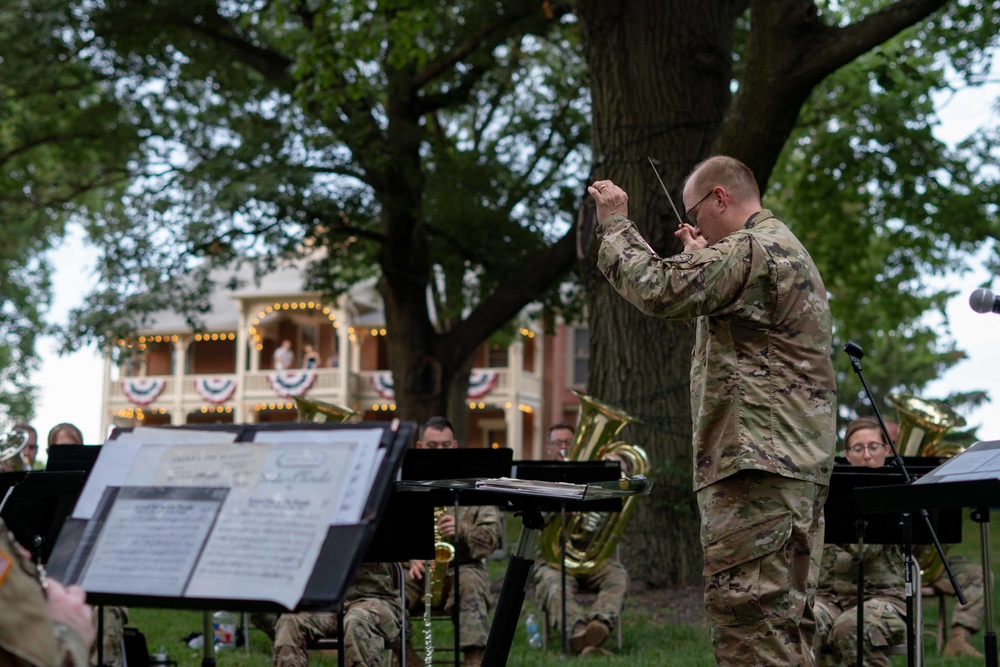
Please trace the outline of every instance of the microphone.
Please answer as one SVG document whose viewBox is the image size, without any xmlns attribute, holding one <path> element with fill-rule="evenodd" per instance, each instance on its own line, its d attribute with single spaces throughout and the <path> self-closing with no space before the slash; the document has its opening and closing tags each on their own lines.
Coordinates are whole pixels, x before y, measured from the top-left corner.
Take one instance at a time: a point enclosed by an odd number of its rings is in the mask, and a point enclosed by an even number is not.
<svg viewBox="0 0 1000 667">
<path fill-rule="evenodd" d="M 972 310 L 978 313 L 1000 313 L 1000 298 L 988 289 L 984 288 L 978 288 L 972 292 L 969 299 L 969 303 Z"/>
<path fill-rule="evenodd" d="M 844 352 L 848 354 L 852 359 L 859 360 L 864 357 L 864 352 L 860 345 L 850 339 L 844 347 Z"/>
</svg>

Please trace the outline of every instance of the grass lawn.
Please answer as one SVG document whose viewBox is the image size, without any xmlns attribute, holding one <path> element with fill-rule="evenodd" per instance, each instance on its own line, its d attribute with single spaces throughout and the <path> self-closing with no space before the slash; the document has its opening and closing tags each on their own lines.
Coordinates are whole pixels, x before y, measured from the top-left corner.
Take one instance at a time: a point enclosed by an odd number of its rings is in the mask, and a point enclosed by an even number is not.
<svg viewBox="0 0 1000 667">
<path fill-rule="evenodd" d="M 603 665 L 709 667 L 715 664 L 711 649 L 709 628 L 703 623 L 671 620 L 657 601 L 671 598 L 661 590 L 655 598 L 649 598 L 641 592 L 631 596 L 626 603 L 622 652 L 612 657 L 587 658 L 585 664 L 598 666 Z M 132 609 L 130 625 L 139 628 L 146 636 L 150 653 L 165 652 L 182 667 L 198 667 L 201 663 L 201 651 L 187 648 L 180 638 L 202 630 L 202 616 L 200 612 L 146 609 Z M 528 645 L 522 620 L 514 640 L 508 662 L 511 667 L 529 667 L 557 664 L 560 660 L 558 641 L 551 641 L 548 649 L 534 649 Z M 261 631 L 251 630 L 249 654 L 242 648 L 222 650 L 217 657 L 219 667 L 270 665 L 271 661 L 270 641 Z M 979 525 L 971 522 L 966 511 L 963 542 L 951 551 L 979 562 Z M 926 642 L 927 666 L 970 667 L 984 664 L 982 659 L 964 658 L 942 658 L 934 655 L 933 641 L 929 636 Z M 928 600 L 924 606 L 925 624 L 933 628 L 938 605 Z M 337 665 L 335 656 L 311 655 L 310 662 L 315 665 Z M 992 525 L 991 547 L 993 554 L 1000 553 L 1000 526 Z M 489 565 L 491 577 L 500 578 L 506 561 L 491 561 Z M 434 639 L 438 645 L 450 645 L 451 638 L 443 632 Z M 529 596 L 525 603 L 522 618 L 530 611 L 538 612 Z M 972 642 L 982 651 L 984 633 L 978 632 Z M 894 666 L 906 665 L 905 655 L 894 657 Z M 995 587 L 994 600 L 1000 599 L 1000 591 Z M 444 628 L 448 624 L 435 624 L 435 628 Z M 613 645 L 613 637 L 606 643 Z"/>
</svg>

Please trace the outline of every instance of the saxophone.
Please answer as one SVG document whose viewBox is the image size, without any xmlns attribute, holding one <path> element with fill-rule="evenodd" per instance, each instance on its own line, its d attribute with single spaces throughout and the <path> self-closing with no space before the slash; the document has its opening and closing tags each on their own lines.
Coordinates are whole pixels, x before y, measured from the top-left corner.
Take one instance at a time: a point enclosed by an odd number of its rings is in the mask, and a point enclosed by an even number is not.
<svg viewBox="0 0 1000 667">
<path fill-rule="evenodd" d="M 441 605 L 443 601 L 444 586 L 448 570 L 456 552 L 453 545 L 445 541 L 440 532 L 438 525 L 439 521 L 446 511 L 445 507 L 434 507 L 434 546 L 435 556 L 433 561 L 426 561 L 426 567 L 424 575 L 425 586 L 424 595 L 423 630 L 425 653 L 425 667 L 430 667 L 433 663 L 434 648 L 432 638 L 431 613 L 432 609 Z"/>
<path fill-rule="evenodd" d="M 573 575 L 583 575 L 598 569 L 611 557 L 634 509 L 638 496 L 629 496 L 624 502 L 621 512 L 567 512 L 565 528 L 559 521 L 553 521 L 544 528 L 539 540 L 543 560 L 557 569 L 562 565 L 560 539 L 562 532 L 566 533 L 566 573 Z M 567 461 L 615 460 L 621 463 L 621 476 L 648 475 L 651 467 L 646 452 L 639 446 L 615 440 L 618 434 L 627 424 L 639 420 L 620 409 L 606 404 L 583 393 L 574 391 L 580 399 L 580 415 L 574 441 Z"/>
<path fill-rule="evenodd" d="M 455 547 L 449 543 L 441 536 L 438 526 L 439 521 L 446 511 L 444 507 L 434 507 L 434 546 L 435 556 L 433 561 L 428 561 L 425 576 L 425 608 L 430 609 L 440 607 L 443 600 L 444 587 L 449 567 L 455 556 Z"/>
</svg>

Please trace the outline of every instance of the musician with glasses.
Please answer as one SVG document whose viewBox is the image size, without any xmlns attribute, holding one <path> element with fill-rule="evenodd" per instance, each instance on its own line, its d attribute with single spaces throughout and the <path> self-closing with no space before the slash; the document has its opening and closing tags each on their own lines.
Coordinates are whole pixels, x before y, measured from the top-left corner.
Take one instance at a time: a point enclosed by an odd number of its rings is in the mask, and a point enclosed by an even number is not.
<svg viewBox="0 0 1000 667">
<path fill-rule="evenodd" d="M 440 508 L 437 530 L 439 536 L 454 545 L 459 575 L 458 589 L 459 601 L 459 645 L 464 654 L 464 667 L 480 667 L 490 628 L 488 613 L 492 603 L 489 579 L 485 559 L 499 547 L 502 535 L 500 511 L 494 506 L 459 506 L 457 516 L 452 507 Z M 420 428 L 416 449 L 458 449 L 458 443 L 451 423 L 446 417 L 437 416 L 429 418 Z M 406 585 L 407 612 L 412 612 L 424 606 L 427 573 L 424 560 L 413 560 L 408 563 L 409 576 Z M 443 609 L 453 613 L 454 596 L 453 591 L 454 570 L 449 567 L 444 579 L 443 594 Z M 412 647 L 413 623 L 408 619 L 406 664 L 423 664 L 423 660 Z"/>
<path fill-rule="evenodd" d="M 890 645 L 906 642 L 905 566 L 903 548 L 899 545 L 864 544 L 863 548 L 864 568 L 864 611 L 863 656 L 864 664 L 885 667 L 892 664 L 886 651 Z M 858 548 L 857 544 L 829 544 L 823 548 L 818 589 L 813 609 L 817 624 L 816 639 L 817 653 L 823 659 L 851 665 L 855 662 L 858 637 L 857 618 L 857 570 Z M 885 441 L 878 421 L 872 417 L 860 417 L 849 424 L 846 431 L 844 456 L 852 466 L 881 467 L 891 451 Z"/>
<path fill-rule="evenodd" d="M 611 652 L 600 647 L 619 623 L 629 585 L 629 575 L 624 566 L 616 560 L 609 560 L 589 571 L 579 574 L 566 573 L 566 612 L 569 649 L 574 653 L 585 655 L 607 655 Z M 562 614 L 562 569 L 544 561 L 539 561 L 534 574 L 535 595 L 539 605 L 544 609 L 552 626 L 561 632 Z M 549 427 L 544 451 L 546 460 L 565 461 L 573 444 L 575 428 L 567 423 L 558 423 Z M 596 593 L 596 597 L 588 609 L 584 608 L 579 597 L 580 592 Z M 549 519 L 558 519 L 557 514 Z"/>
<path fill-rule="evenodd" d="M 697 165 L 685 181 L 682 197 L 686 212 L 675 233 L 684 248 L 674 256 L 659 257 L 628 217 L 628 194 L 609 180 L 596 181 L 588 190 L 596 204 L 599 269 L 623 297 L 650 316 L 694 322 L 695 340 L 691 360 L 691 384 L 694 487 L 701 517 L 701 540 L 704 552 L 705 604 L 712 626 L 713 647 L 718 665 L 810 664 L 814 627 L 811 610 L 812 576 L 809 553 L 820 544 L 822 510 L 828 491 L 836 439 L 836 383 L 832 362 L 832 319 L 822 278 L 803 244 L 773 213 L 761 206 L 759 187 L 750 168 L 732 157 L 714 156 Z"/>
</svg>

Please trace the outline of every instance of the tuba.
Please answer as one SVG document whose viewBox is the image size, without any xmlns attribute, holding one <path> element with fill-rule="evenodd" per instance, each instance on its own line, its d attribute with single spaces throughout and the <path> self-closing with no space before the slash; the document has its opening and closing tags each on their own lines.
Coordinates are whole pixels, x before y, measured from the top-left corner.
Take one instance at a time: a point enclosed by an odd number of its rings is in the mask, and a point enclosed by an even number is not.
<svg viewBox="0 0 1000 667">
<path fill-rule="evenodd" d="M 624 502 L 621 512 L 581 512 L 567 513 L 565 527 L 558 521 L 552 522 L 543 529 L 539 542 L 543 559 L 555 568 L 561 567 L 560 537 L 565 529 L 566 536 L 566 572 L 573 575 L 585 574 L 595 570 L 611 557 L 633 511 L 637 496 L 630 496 Z M 638 446 L 615 440 L 618 433 L 628 424 L 639 421 L 624 411 L 601 402 L 583 393 L 574 391 L 580 400 L 580 414 L 573 444 L 567 461 L 614 460 L 621 462 L 622 476 L 649 475 L 650 465 L 646 452 Z"/>
<path fill-rule="evenodd" d="M 948 429 L 966 426 L 966 421 L 941 401 L 923 399 L 909 394 L 893 393 L 888 396 L 887 402 L 896 408 L 898 415 L 899 431 L 896 438 L 897 451 L 903 456 L 933 456 L 950 458 L 964 451 L 962 447 L 940 442 Z"/>
<path fill-rule="evenodd" d="M 966 426 L 966 421 L 941 401 L 923 399 L 909 394 L 893 393 L 886 398 L 887 402 L 897 409 L 899 429 L 896 439 L 897 451 L 902 455 L 950 458 L 964 452 L 964 446 L 941 442 L 945 434 L 951 428 Z M 923 585 L 928 585 L 938 579 L 944 570 L 944 566 L 935 549 L 922 548 L 918 555 Z M 946 546 L 946 556 L 951 546 Z"/>
<path fill-rule="evenodd" d="M 298 422 L 320 423 L 331 422 L 346 423 L 352 416 L 357 415 L 357 411 L 346 407 L 296 396 L 295 400 L 299 414 Z"/>
<path fill-rule="evenodd" d="M 22 453 L 30 438 L 29 432 L 19 428 L 13 428 L 0 436 L 0 471 L 8 471 L 12 472 L 28 470 L 27 462 L 23 457 Z"/>
</svg>

